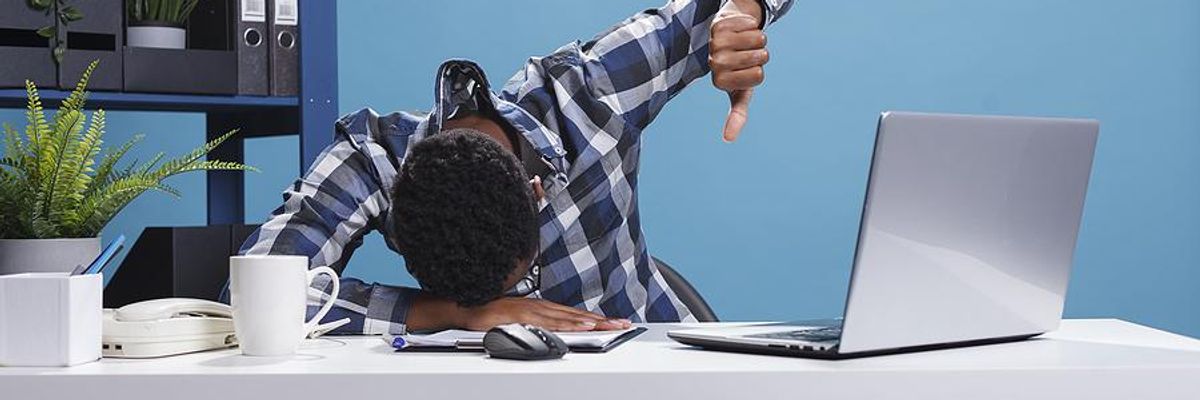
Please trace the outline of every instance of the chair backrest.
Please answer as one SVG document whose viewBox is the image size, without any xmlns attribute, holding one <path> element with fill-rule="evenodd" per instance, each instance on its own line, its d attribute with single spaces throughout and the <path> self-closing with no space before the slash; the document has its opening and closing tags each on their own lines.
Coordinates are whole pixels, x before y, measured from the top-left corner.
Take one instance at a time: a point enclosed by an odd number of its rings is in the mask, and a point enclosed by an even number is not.
<svg viewBox="0 0 1200 400">
<path fill-rule="evenodd" d="M 719 322 L 716 314 L 695 288 L 673 268 L 661 260 L 655 257 L 651 257 L 658 270 L 662 275 L 671 289 L 691 312 L 699 322 Z"/>
</svg>

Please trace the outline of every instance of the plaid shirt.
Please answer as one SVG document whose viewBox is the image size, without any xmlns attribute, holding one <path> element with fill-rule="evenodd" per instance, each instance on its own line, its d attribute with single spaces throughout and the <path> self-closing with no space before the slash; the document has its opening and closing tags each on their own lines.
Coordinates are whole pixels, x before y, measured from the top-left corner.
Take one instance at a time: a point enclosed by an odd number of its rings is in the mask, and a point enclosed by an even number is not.
<svg viewBox="0 0 1200 400">
<path fill-rule="evenodd" d="M 497 94 L 491 91 L 481 68 L 466 60 L 452 60 L 442 64 L 436 79 L 434 108 L 426 115 L 400 112 L 380 116 L 368 108 L 337 120 L 335 142 L 323 151 L 306 175 L 283 193 L 284 202 L 240 250 L 244 254 L 285 254 L 309 256 L 312 266 L 328 265 L 341 272 L 366 233 L 378 231 L 388 236 L 390 189 L 412 144 L 440 131 L 443 122 L 459 107 L 492 108 L 519 133 L 525 167 L 542 178 L 546 197 L 540 205 L 540 253 L 529 275 L 510 294 L 537 297 L 608 316 L 646 322 L 695 320 L 650 261 L 640 223 L 637 190 L 641 135 L 667 102 L 693 81 L 708 73 L 709 24 L 723 3 L 719 0 L 674 0 L 660 8 L 644 11 L 614 26 L 585 43 L 573 42 L 546 56 L 530 59 Z M 352 321 L 335 333 L 365 334 L 404 333 L 407 310 L 419 289 L 372 284 L 342 277 L 339 297 L 325 321 L 348 317 Z M 791 7 L 791 0 L 763 0 L 764 26 L 777 20 Z M 314 283 L 313 294 L 328 287 L 328 281 Z M 395 250 L 392 238 L 387 238 L 388 246 Z"/>
</svg>

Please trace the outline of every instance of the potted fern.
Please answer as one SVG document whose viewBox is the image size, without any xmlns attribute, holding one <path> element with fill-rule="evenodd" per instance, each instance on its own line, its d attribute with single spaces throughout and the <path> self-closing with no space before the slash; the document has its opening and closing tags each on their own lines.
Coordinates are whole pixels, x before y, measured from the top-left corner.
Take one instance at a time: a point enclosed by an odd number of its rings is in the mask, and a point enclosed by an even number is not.
<svg viewBox="0 0 1200 400">
<path fill-rule="evenodd" d="M 122 157 L 142 139 L 140 135 L 100 156 L 105 126 L 104 110 L 93 111 L 90 120 L 83 110 L 88 80 L 97 63 L 91 62 L 76 86 L 50 120 L 46 119 L 36 86 L 26 80 L 28 103 L 24 135 L 4 123 L 4 151 L 0 155 L 0 275 L 21 272 L 69 272 L 75 265 L 89 263 L 100 251 L 99 231 L 130 202 L 149 189 L 180 197 L 179 191 L 162 182 L 165 178 L 190 171 L 213 170 L 255 170 L 240 163 L 203 159 L 206 155 L 237 132 L 231 131 L 181 156 L 163 162 L 164 154 L 160 153 L 147 162 L 122 165 Z"/>
<path fill-rule="evenodd" d="M 128 23 L 126 33 L 128 45 L 132 47 L 143 47 L 177 49 L 184 49 L 186 45 L 186 30 L 185 25 L 191 13 L 197 5 L 200 0 L 126 0 L 127 19 Z"/>
</svg>

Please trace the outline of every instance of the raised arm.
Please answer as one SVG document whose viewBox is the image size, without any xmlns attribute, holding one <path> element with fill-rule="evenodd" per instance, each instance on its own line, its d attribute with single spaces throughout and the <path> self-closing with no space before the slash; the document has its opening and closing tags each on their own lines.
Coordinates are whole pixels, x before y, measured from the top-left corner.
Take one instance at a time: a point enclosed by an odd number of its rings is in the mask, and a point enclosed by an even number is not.
<svg viewBox="0 0 1200 400">
<path fill-rule="evenodd" d="M 563 119 L 574 121 L 586 116 L 594 125 L 603 126 L 604 121 L 596 116 L 608 111 L 617 114 L 639 132 L 651 123 L 667 102 L 695 80 L 713 70 L 715 86 L 731 93 L 731 120 L 726 126 L 740 131 L 750 94 L 745 90 L 762 82 L 762 66 L 767 60 L 763 30 L 784 15 L 791 6 L 792 0 L 674 0 L 659 8 L 647 10 L 621 22 L 579 46 L 567 46 L 546 57 L 534 58 L 506 84 L 503 95 L 550 124 L 561 124 Z M 726 140 L 732 140 L 737 134 L 727 129 Z M 607 110 L 589 109 L 598 104 L 604 105 Z"/>
</svg>

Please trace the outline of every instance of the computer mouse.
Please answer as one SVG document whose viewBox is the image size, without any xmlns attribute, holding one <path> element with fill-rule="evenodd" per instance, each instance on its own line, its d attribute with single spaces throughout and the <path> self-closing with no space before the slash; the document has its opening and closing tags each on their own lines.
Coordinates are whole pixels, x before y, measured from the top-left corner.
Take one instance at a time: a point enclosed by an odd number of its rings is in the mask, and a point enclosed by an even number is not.
<svg viewBox="0 0 1200 400">
<path fill-rule="evenodd" d="M 483 345 L 486 352 L 493 358 L 520 360 L 545 360 L 562 358 L 568 351 L 568 347 L 560 337 L 549 331 L 535 326 L 520 324 L 507 324 L 494 327 L 486 333 L 483 339 Z"/>
</svg>

